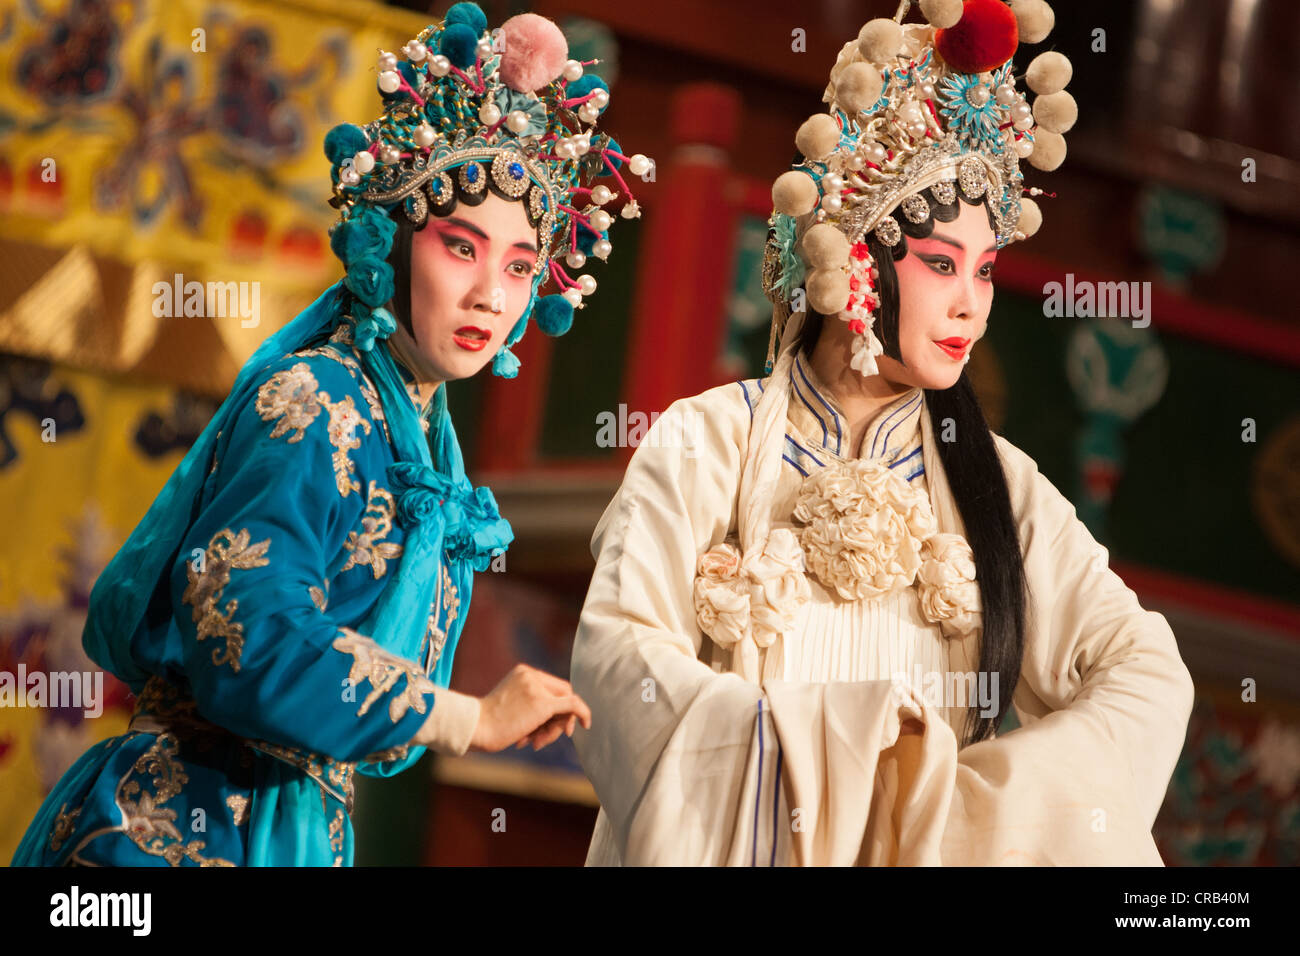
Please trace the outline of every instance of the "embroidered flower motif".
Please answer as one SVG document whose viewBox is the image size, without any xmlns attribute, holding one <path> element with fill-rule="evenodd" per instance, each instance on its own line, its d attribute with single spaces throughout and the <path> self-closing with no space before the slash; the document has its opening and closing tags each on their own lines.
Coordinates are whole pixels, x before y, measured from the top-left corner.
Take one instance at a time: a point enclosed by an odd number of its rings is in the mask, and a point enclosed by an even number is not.
<svg viewBox="0 0 1300 956">
<path fill-rule="evenodd" d="M 295 363 L 291 369 L 277 372 L 259 388 L 255 408 L 263 420 L 279 419 L 270 434 L 270 438 L 278 438 L 291 431 L 295 432 L 287 439 L 291 444 L 301 441 L 306 429 L 320 413 L 322 406 L 318 395 L 319 385 L 306 362 Z"/>
<path fill-rule="evenodd" d="M 964 638 L 977 632 L 982 627 L 982 613 L 973 552 L 964 538 L 957 534 L 937 533 L 928 538 L 923 547 L 924 560 L 917 576 L 922 610 L 928 620 L 939 623 L 946 637 Z"/>
<path fill-rule="evenodd" d="M 205 552 L 186 564 L 188 582 L 181 601 L 192 606 L 192 619 L 196 626 L 196 640 L 201 642 L 210 637 L 222 639 L 224 645 L 213 649 L 212 660 L 217 667 L 228 662 L 235 673 L 239 672 L 244 639 L 244 626 L 233 619 L 238 607 L 238 599 L 227 600 L 223 609 L 218 604 L 234 570 L 268 566 L 269 538 L 252 544 L 249 529 L 241 529 L 237 534 L 228 528 L 214 533 Z"/>
<path fill-rule="evenodd" d="M 392 532 L 396 501 L 390 492 L 371 480 L 369 484 L 367 508 L 361 519 L 363 532 L 351 531 L 343 546 L 349 553 L 348 561 L 340 568 L 340 573 L 357 566 L 369 565 L 376 581 L 387 572 L 387 561 L 401 556 L 404 547 L 400 544 L 382 540 Z"/>
<path fill-rule="evenodd" d="M 289 369 L 277 372 L 259 388 L 255 408 L 264 421 L 278 420 L 268 437 L 278 438 L 289 432 L 294 432 L 287 440 L 291 443 L 299 442 L 323 409 L 329 412 L 328 437 L 335 450 L 332 457 L 337 489 L 343 497 L 360 490 L 360 484 L 350 477 L 356 468 L 348 453 L 362 445 L 355 432 L 359 426 L 368 435 L 373 428 L 355 406 L 350 394 L 338 402 L 332 402 L 328 393 L 319 390 L 319 383 L 306 362 L 298 362 Z"/>
<path fill-rule="evenodd" d="M 918 584 L 922 611 L 928 621 L 939 624 L 946 637 L 963 637 L 978 630 L 982 620 L 973 554 L 962 536 L 940 532 L 927 495 L 878 459 L 860 459 L 833 464 L 812 474 L 801 485 L 793 517 L 804 526 L 799 534 L 808 571 L 845 601 L 876 599 L 897 589 Z"/>
<path fill-rule="evenodd" d="M 411 708 L 420 714 L 426 714 L 427 706 L 424 695 L 437 691 L 436 687 L 414 662 L 409 661 L 382 648 L 374 640 L 344 626 L 332 645 L 333 649 L 352 655 L 354 660 L 347 679 L 354 686 L 366 679 L 372 687 L 356 715 L 364 716 L 379 697 L 393 689 L 399 677 L 405 675 L 407 680 L 402 692 L 391 696 L 389 703 L 389 718 L 394 723 L 398 723 Z"/>
</svg>

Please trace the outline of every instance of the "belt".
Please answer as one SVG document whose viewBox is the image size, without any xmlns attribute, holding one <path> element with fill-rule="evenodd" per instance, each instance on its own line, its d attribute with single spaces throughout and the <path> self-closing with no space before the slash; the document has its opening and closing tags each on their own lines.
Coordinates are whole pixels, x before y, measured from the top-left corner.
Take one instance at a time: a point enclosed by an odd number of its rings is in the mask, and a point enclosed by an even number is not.
<svg viewBox="0 0 1300 956">
<path fill-rule="evenodd" d="M 148 679 L 137 700 L 128 731 L 158 734 L 171 733 L 183 739 L 199 733 L 224 736 L 294 767 L 313 779 L 321 789 L 339 801 L 350 816 L 355 798 L 354 778 L 356 763 L 343 761 L 301 749 L 265 741 L 243 738 L 207 720 L 197 713 L 195 702 L 186 692 L 154 674 Z"/>
</svg>

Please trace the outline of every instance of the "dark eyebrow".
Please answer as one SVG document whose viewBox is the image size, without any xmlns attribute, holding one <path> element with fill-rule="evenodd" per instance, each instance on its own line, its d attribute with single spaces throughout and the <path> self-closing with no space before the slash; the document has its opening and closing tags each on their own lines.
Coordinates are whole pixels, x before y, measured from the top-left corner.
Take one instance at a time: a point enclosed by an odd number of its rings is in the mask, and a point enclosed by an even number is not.
<svg viewBox="0 0 1300 956">
<path fill-rule="evenodd" d="M 489 241 L 488 235 L 478 227 L 468 221 L 455 217 L 447 217 L 443 220 L 448 224 L 460 227 L 485 241 Z M 522 241 L 516 243 L 511 247 L 527 251 L 536 256 L 538 247 L 531 243 Z"/>
<path fill-rule="evenodd" d="M 951 246 L 960 250 L 965 251 L 965 245 L 937 233 L 933 233 L 926 238 L 935 240 Z M 984 254 L 997 251 L 996 243 L 985 250 Z"/>
</svg>

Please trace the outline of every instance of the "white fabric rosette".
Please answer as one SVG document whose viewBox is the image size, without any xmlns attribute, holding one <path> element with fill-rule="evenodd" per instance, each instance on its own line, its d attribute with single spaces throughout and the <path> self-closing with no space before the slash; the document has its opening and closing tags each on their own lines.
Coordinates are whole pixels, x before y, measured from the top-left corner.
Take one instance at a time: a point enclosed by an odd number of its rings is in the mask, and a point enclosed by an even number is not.
<svg viewBox="0 0 1300 956">
<path fill-rule="evenodd" d="M 697 619 L 702 631 L 733 654 L 733 669 L 743 672 L 757 671 L 758 650 L 771 647 L 776 640 L 792 632 L 798 610 L 810 597 L 802 549 L 796 536 L 789 528 L 771 531 L 761 550 L 753 550 L 742 558 L 739 548 L 728 541 L 707 550 L 698 560 L 694 596 Z"/>
<path fill-rule="evenodd" d="M 940 625 L 946 638 L 963 637 L 975 632 L 981 624 L 980 599 L 972 550 L 961 535 L 940 533 L 927 494 L 878 459 L 860 459 L 832 464 L 807 476 L 800 489 L 794 512 L 806 567 L 821 583 L 847 601 L 879 598 L 897 589 L 917 585 L 920 591 L 920 606 L 927 620 Z"/>
<path fill-rule="evenodd" d="M 964 638 L 978 632 L 982 625 L 982 608 L 973 553 L 967 541 L 959 534 L 935 533 L 925 541 L 923 550 L 925 558 L 917 576 L 922 610 L 927 619 L 940 625 L 946 637 Z"/>
</svg>

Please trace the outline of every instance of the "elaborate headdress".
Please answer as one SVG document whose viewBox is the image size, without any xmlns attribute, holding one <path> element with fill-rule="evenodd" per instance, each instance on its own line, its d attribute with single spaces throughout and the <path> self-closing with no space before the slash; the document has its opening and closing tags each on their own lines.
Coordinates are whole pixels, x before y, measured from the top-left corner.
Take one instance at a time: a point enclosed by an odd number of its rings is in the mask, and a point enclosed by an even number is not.
<svg viewBox="0 0 1300 956">
<path fill-rule="evenodd" d="M 1019 42 L 1040 42 L 1051 29 L 1054 14 L 1042 0 L 920 0 L 928 25 L 901 25 L 911 0 L 902 0 L 894 18 L 872 20 L 841 50 L 824 96 L 830 111 L 807 119 L 795 136 L 804 161 L 776 179 L 772 236 L 765 251 L 763 282 L 774 309 L 768 384 L 754 411 L 742 469 L 738 506 L 738 548 L 724 542 L 706 551 L 698 562 L 695 595 L 700 627 L 721 645 L 731 646 L 731 669 L 751 680 L 781 675 L 783 645 L 809 592 L 803 573 L 809 569 L 797 534 L 789 527 L 772 528 L 772 500 L 776 497 L 788 425 L 789 377 L 807 308 L 847 318 L 855 335 L 852 366 L 866 377 L 877 373 L 876 356 L 884 351 L 871 329 L 879 302 L 874 285 L 878 277 L 866 238 L 871 233 L 886 247 L 895 247 L 904 234 L 894 210 L 918 226 L 931 216 L 931 203 L 952 204 L 959 189 L 969 200 L 989 199 L 999 247 L 1034 234 L 1041 222 L 1040 210 L 1024 194 L 1018 159 L 1050 171 L 1065 157 L 1064 134 L 1077 118 L 1074 99 L 1062 90 L 1070 78 L 1070 64 L 1060 53 L 1043 53 L 1030 64 L 1026 82 L 1039 95 L 1031 108 L 1016 91 L 1010 60 Z M 828 473 L 838 483 L 907 504 L 909 526 L 927 555 L 924 571 L 909 560 L 893 569 L 916 575 L 927 616 L 953 638 L 982 627 L 972 552 L 952 521 L 944 530 L 929 510 L 929 496 L 911 494 L 889 469 L 855 458 L 807 478 L 799 501 L 806 521 L 841 523 L 848 514 L 818 486 Z M 873 591 L 881 581 L 848 581 L 823 562 L 820 573 L 843 595 Z"/>
<path fill-rule="evenodd" d="M 843 314 L 855 333 L 853 367 L 866 377 L 877 373 L 876 358 L 884 349 L 872 330 L 879 298 L 875 290 L 876 270 L 865 239 L 872 233 L 886 247 L 896 246 L 902 236 L 897 214 L 918 225 L 930 218 L 931 203 L 952 204 L 959 190 L 971 200 L 987 197 L 995 221 L 997 248 L 1033 235 L 1042 223 L 1041 211 L 1023 186 L 1019 159 L 1047 172 L 1058 167 L 1066 154 L 1064 137 L 1077 118 L 1076 102 L 1064 88 L 1071 77 L 1070 61 L 1058 52 L 1043 52 L 1030 63 L 1024 79 L 1037 96 L 1031 106 L 1016 88 L 1011 61 L 1019 43 L 1040 43 L 1054 26 L 1054 14 L 1043 0 L 919 0 L 928 24 L 901 24 L 912 0 L 902 0 L 894 19 L 872 19 L 841 49 L 823 98 L 830 110 L 805 120 L 794 138 L 804 161 L 775 180 L 773 230 L 764 259 L 764 287 L 774 307 L 769 367 L 791 312 L 795 290 L 802 285 L 807 304 L 823 315 Z"/>
<path fill-rule="evenodd" d="M 626 161 L 632 174 L 645 173 L 651 162 L 642 155 L 624 157 L 614 139 L 593 129 L 610 96 L 606 82 L 569 57 L 566 39 L 554 22 L 534 14 L 518 14 L 490 33 L 484 13 L 474 2 L 453 4 L 442 21 L 428 26 L 396 53 L 380 52 L 377 81 L 385 114 L 365 126 L 339 125 L 326 136 L 325 151 L 333 166 L 334 204 L 342 213 L 331 232 L 331 246 L 347 268 L 346 285 L 360 303 L 354 317 L 356 346 L 367 350 L 395 329 L 395 321 L 384 305 L 393 295 L 393 272 L 387 262 L 395 226 L 388 214 L 398 202 L 413 225 L 422 226 L 429 213 L 451 208 L 460 199 L 474 200 L 488 190 L 522 201 L 540 237 L 530 302 L 492 362 L 495 375 L 514 377 L 520 364 L 509 348 L 519 341 L 535 308 L 538 325 L 548 334 L 561 335 L 571 327 L 574 311 L 597 286 L 591 275 L 569 276 L 555 259 L 563 254 L 569 267 L 580 269 L 590 254 L 604 260 L 612 249 L 607 235 L 613 218 L 603 207 L 619 195 L 607 185 L 589 185 L 602 175 L 627 194 L 621 216 L 635 219 L 641 212 L 618 168 Z M 549 276 L 561 291 L 537 300 L 537 289 Z"/>
</svg>

